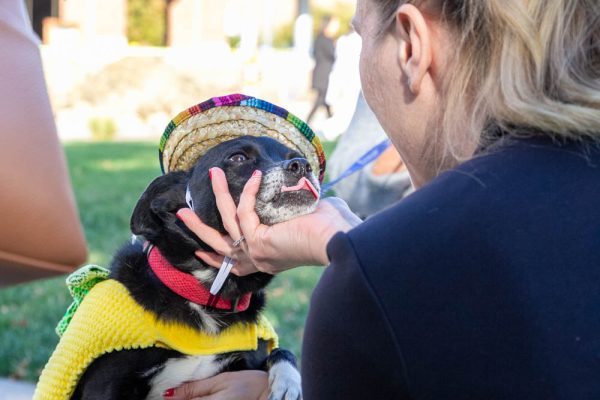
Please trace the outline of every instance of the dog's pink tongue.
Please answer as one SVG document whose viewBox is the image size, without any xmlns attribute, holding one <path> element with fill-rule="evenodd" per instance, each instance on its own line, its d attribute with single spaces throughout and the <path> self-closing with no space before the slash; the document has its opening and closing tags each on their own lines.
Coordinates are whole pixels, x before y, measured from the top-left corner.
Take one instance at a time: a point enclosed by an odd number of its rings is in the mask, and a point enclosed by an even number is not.
<svg viewBox="0 0 600 400">
<path fill-rule="evenodd" d="M 319 194 L 315 187 L 314 186 L 307 178 L 303 177 L 298 182 L 295 186 L 291 186 L 291 187 L 284 186 L 281 188 L 281 192 L 292 192 L 302 190 L 307 190 L 311 192 L 315 198 L 316 199 L 318 199 L 319 195 Z"/>
</svg>

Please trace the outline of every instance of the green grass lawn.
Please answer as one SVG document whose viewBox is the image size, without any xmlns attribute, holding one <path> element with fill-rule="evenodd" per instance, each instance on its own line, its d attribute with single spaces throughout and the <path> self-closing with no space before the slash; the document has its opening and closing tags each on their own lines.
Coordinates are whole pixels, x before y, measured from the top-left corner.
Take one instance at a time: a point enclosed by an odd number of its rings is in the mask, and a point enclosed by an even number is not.
<svg viewBox="0 0 600 400">
<path fill-rule="evenodd" d="M 151 180 L 160 174 L 156 143 L 70 143 L 65 146 L 72 181 L 89 249 L 89 263 L 107 266 L 114 251 L 130 238 L 129 221 L 131 212 L 140 195 Z M 0 290 L 0 375 L 35 382 L 58 340 L 54 328 L 71 301 L 62 277 L 34 282 Z M 304 323 L 311 293 L 321 273 L 321 268 L 307 267 L 288 271 L 276 277 L 269 288 L 269 302 L 266 312 L 278 330 L 281 345 L 299 355 Z M 335 143 L 324 143 L 327 155 L 334 147 Z"/>
</svg>

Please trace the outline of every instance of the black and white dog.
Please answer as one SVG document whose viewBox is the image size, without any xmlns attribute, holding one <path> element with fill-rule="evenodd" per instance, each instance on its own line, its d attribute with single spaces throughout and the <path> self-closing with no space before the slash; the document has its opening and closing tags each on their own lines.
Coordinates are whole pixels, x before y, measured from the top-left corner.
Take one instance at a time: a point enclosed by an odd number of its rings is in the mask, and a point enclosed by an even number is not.
<svg viewBox="0 0 600 400">
<path fill-rule="evenodd" d="M 180 271 L 192 276 L 206 288 L 210 288 L 218 270 L 208 266 L 194 256 L 194 252 L 199 249 L 212 250 L 198 238 L 175 216 L 178 210 L 186 206 L 186 191 L 190 193 L 196 214 L 207 224 L 221 232 L 226 233 L 217 208 L 208 172 L 213 166 L 224 169 L 232 196 L 237 205 L 245 184 L 255 170 L 262 170 L 263 176 L 257 199 L 256 210 L 262 223 L 271 224 L 313 211 L 317 204 L 319 183 L 314 177 L 310 164 L 301 154 L 268 137 L 245 136 L 216 145 L 199 159 L 191 170 L 171 172 L 154 180 L 144 192 L 134 210 L 131 221 L 132 233 L 140 236 L 160 251 L 166 260 Z M 301 399 L 300 379 L 293 356 L 288 350 L 276 349 L 268 355 L 266 346 L 262 342 L 256 351 L 236 352 L 203 356 L 187 356 L 173 350 L 155 347 L 145 349 L 116 351 L 99 357 L 87 369 L 79 381 L 72 399 L 118 398 L 123 399 L 161 399 L 164 391 L 187 381 L 205 378 L 222 372 L 250 369 L 260 369 L 268 371 L 272 399 Z M 176 322 L 212 334 L 217 334 L 224 329 L 239 322 L 255 322 L 265 303 L 264 289 L 271 280 L 271 275 L 259 272 L 243 277 L 230 275 L 219 295 L 236 305 L 241 297 L 251 293 L 251 300 L 244 311 L 226 310 L 195 304 L 174 293 L 159 280 L 149 265 L 147 253 L 139 240 L 123 247 L 116 255 L 111 263 L 111 277 L 124 285 L 139 304 L 162 320 Z"/>
</svg>

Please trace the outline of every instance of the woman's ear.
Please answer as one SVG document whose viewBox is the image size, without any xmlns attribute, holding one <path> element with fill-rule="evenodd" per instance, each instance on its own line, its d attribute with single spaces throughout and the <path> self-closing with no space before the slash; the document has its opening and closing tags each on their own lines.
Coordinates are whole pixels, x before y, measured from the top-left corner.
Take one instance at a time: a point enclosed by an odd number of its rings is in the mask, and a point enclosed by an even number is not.
<svg viewBox="0 0 600 400">
<path fill-rule="evenodd" d="M 422 13 L 418 8 L 411 4 L 404 4 L 398 8 L 396 14 L 395 27 L 399 42 L 399 46 L 398 61 L 403 72 L 406 76 L 409 89 L 415 95 L 419 94 L 424 77 L 428 74 L 432 61 L 431 35 L 429 27 Z"/>
</svg>

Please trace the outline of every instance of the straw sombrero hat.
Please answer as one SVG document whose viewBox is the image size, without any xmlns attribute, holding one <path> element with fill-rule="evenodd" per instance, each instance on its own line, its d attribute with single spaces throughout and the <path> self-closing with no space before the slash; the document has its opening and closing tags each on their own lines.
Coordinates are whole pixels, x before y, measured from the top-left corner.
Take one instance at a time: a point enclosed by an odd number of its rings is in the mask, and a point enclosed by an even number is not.
<svg viewBox="0 0 600 400">
<path fill-rule="evenodd" d="M 192 167 L 197 160 L 211 148 L 222 142 L 246 135 L 271 137 L 298 151 L 306 157 L 314 171 L 318 171 L 319 182 L 323 181 L 326 161 L 324 152 L 320 141 L 306 123 L 284 109 L 263 100 L 240 94 L 213 98 L 192 107 L 178 114 L 168 125 L 161 139 L 159 147 L 159 156 L 162 173 L 178 170 L 186 170 Z"/>
</svg>

